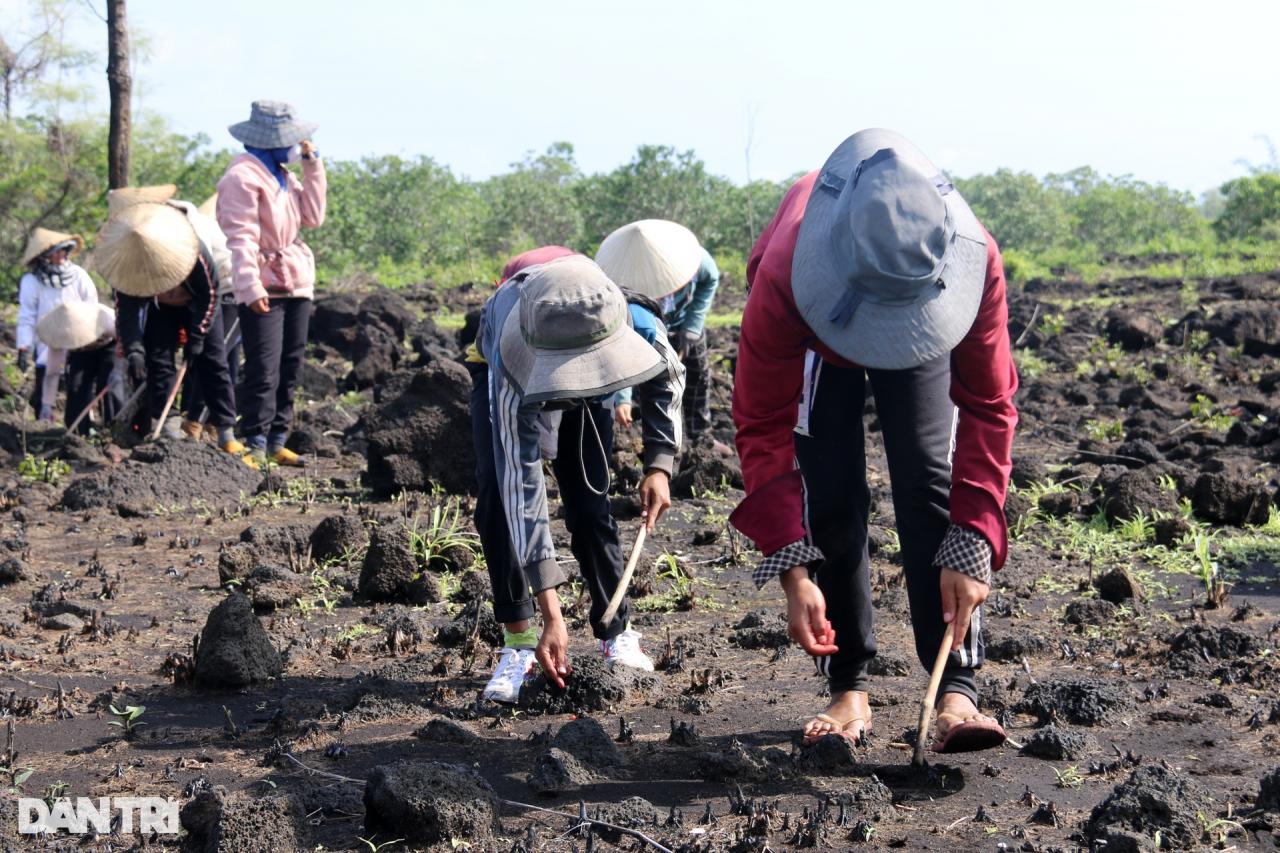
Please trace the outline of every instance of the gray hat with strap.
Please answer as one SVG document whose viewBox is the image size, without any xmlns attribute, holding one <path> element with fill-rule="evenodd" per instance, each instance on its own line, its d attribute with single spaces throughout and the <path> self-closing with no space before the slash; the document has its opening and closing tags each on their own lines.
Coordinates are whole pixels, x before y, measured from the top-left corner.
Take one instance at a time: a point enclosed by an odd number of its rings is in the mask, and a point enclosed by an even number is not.
<svg viewBox="0 0 1280 853">
<path fill-rule="evenodd" d="M 296 119 L 293 106 L 282 101 L 260 100 L 252 103 L 250 120 L 230 125 L 229 131 L 234 138 L 249 146 L 264 149 L 287 148 L 308 139 L 319 126 L 314 123 L 302 122 Z"/>
<path fill-rule="evenodd" d="M 862 366 L 881 369 L 908 369 L 948 353 L 964 338 L 976 319 L 986 281 L 987 234 L 957 190 L 911 142 L 891 130 L 869 129 L 853 135 L 838 147 L 821 170 L 805 210 L 792 265 L 792 288 L 798 310 L 821 342 L 839 355 Z"/>
<path fill-rule="evenodd" d="M 631 327 L 626 297 L 593 260 L 580 255 L 571 255 L 525 269 L 503 286 L 519 288 L 519 300 L 506 317 L 499 338 L 501 364 L 508 378 L 514 382 L 525 402 L 532 402 L 599 397 L 645 382 L 665 369 L 658 351 Z"/>
</svg>

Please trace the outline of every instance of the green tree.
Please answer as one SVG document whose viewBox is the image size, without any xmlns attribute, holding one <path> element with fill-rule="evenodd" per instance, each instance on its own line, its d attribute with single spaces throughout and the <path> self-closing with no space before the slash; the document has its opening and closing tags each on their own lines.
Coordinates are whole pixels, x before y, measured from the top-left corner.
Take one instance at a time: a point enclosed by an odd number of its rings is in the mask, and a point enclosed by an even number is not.
<svg viewBox="0 0 1280 853">
<path fill-rule="evenodd" d="M 1067 194 L 1060 188 L 1050 187 L 1028 172 L 1014 172 L 1008 169 L 1001 169 L 990 175 L 978 175 L 968 179 L 957 179 L 956 185 L 979 219 L 1001 246 L 1028 252 L 1040 252 L 1068 243 L 1072 237 L 1072 221 L 1067 209 Z"/>
<path fill-rule="evenodd" d="M 1252 239 L 1269 236 L 1274 237 L 1280 225 L 1280 173 L 1261 173 L 1234 179 L 1223 184 L 1219 190 L 1223 200 L 1222 209 L 1213 226 L 1219 237 L 1225 239 L 1237 238 Z"/>
<path fill-rule="evenodd" d="M 573 146 L 567 142 L 555 142 L 541 155 L 528 154 L 523 161 L 512 164 L 512 171 L 489 179 L 480 186 L 480 194 L 489 210 L 484 233 L 484 247 L 487 253 L 505 257 L 533 247 L 556 244 L 577 247 L 582 241 L 583 217 L 574 194 L 574 186 L 582 177 L 575 160 Z"/>
</svg>

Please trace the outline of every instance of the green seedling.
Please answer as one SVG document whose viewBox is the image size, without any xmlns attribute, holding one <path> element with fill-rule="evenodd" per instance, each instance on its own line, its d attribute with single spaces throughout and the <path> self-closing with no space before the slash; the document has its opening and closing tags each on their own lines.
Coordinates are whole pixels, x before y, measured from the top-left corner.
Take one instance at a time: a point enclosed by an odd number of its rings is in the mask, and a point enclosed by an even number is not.
<svg viewBox="0 0 1280 853">
<path fill-rule="evenodd" d="M 111 704 L 108 711 L 118 719 L 108 721 L 108 725 L 121 728 L 126 740 L 132 740 L 136 733 L 137 729 L 148 724 L 138 721 L 145 711 L 145 706 L 138 706 L 126 705 L 122 710 Z"/>
</svg>

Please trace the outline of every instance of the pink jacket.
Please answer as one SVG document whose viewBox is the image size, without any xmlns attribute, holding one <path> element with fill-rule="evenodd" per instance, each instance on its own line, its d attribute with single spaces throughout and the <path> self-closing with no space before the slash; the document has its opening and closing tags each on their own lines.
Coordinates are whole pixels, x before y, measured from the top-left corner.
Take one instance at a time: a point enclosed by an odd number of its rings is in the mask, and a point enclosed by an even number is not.
<svg viewBox="0 0 1280 853">
<path fill-rule="evenodd" d="M 218 184 L 217 221 L 225 235 L 232 258 L 233 287 L 237 304 L 248 304 L 268 296 L 313 298 L 316 275 L 314 257 L 310 249 L 299 237 L 300 227 L 317 228 L 325 221 L 327 179 L 322 161 L 318 158 L 302 161 L 303 182 L 290 173 L 287 177 L 288 190 L 282 190 L 276 179 L 256 157 L 245 152 L 235 158 Z"/>
</svg>

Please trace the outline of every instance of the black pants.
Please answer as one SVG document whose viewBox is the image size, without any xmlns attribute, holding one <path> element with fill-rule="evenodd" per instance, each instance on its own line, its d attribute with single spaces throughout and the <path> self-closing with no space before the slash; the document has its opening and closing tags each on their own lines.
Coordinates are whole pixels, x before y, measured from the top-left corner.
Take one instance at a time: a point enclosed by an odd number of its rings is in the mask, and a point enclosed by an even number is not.
<svg viewBox="0 0 1280 853">
<path fill-rule="evenodd" d="M 707 346 L 707 337 L 705 329 L 700 338 L 690 347 L 681 360 L 686 370 L 686 383 L 682 403 L 684 423 L 684 435 L 691 444 L 709 431 L 711 426 L 711 418 L 709 404 L 711 374 Z"/>
<path fill-rule="evenodd" d="M 599 401 L 564 412 L 560 425 L 556 460 L 552 464 L 564 509 L 564 518 L 570 534 L 570 548 L 577 561 L 591 598 L 590 625 L 597 639 L 611 639 L 625 630 L 630 614 L 630 601 L 625 598 L 612 622 L 603 630 L 598 624 L 620 580 L 624 567 L 618 528 L 613 520 L 607 495 L 597 495 L 587 484 L 602 488 L 609 478 L 607 457 L 600 451 L 590 425 L 584 421 L 584 412 L 594 420 L 605 448 L 612 448 L 612 415 Z M 475 519 L 491 580 L 495 618 L 503 624 L 531 619 L 536 607 L 529 581 L 513 548 L 496 475 L 489 406 L 488 369 L 472 365 L 473 379 L 471 414 L 477 463 L 478 492 Z"/>
<path fill-rule="evenodd" d="M 837 639 L 838 654 L 818 660 L 819 670 L 828 677 L 832 692 L 867 689 L 868 667 L 875 654 L 867 538 L 870 495 L 866 479 L 863 415 L 867 378 L 873 390 L 888 462 L 917 655 L 926 671 L 931 668 L 945 629 L 942 617 L 939 569 L 932 562 L 949 524 L 950 456 L 955 411 L 949 396 L 949 355 L 917 368 L 898 371 L 843 369 L 821 362 L 809 364 L 806 374 L 808 409 L 802 410 L 794 444 L 806 487 L 808 530 L 825 557 L 817 577 Z M 976 701 L 974 671 L 983 661 L 981 608 L 974 611 L 969 634 L 960 652 L 950 653 L 941 691 L 961 693 Z"/>
<path fill-rule="evenodd" d="M 233 408 L 235 397 L 234 390 L 240 379 L 241 339 L 238 322 L 238 311 L 232 298 L 224 298 L 219 309 L 221 315 L 222 331 L 229 381 L 232 388 Z M 206 405 L 198 374 L 189 371 L 184 381 L 183 400 L 186 411 L 196 413 L 194 420 L 198 420 L 200 414 Z"/>
<path fill-rule="evenodd" d="M 76 350 L 68 353 L 66 382 L 67 398 L 65 422 L 68 427 L 103 389 L 109 389 L 101 402 L 104 421 L 109 424 L 124 403 L 120 373 L 116 370 L 115 341 L 108 344 L 94 349 Z M 87 435 L 91 428 L 91 419 L 87 414 L 80 422 L 77 428 L 78 434 Z"/>
<path fill-rule="evenodd" d="M 34 387 L 29 399 L 30 405 L 38 418 L 43 402 L 43 392 L 44 380 L 46 373 L 46 367 L 43 365 L 36 365 L 34 373 Z"/>
<path fill-rule="evenodd" d="M 177 375 L 176 356 L 179 346 L 179 334 L 182 329 L 195 326 L 198 318 L 193 318 L 190 306 L 166 306 L 151 302 L 147 308 L 143 336 L 146 358 L 148 407 L 152 419 L 160 416 Z M 235 415 L 233 392 L 226 365 L 221 314 L 215 310 L 200 354 L 193 358 L 187 372 L 195 372 L 205 393 L 204 404 L 209 408 L 208 423 L 218 428 L 234 427 Z M 187 419 L 198 420 L 201 413 L 199 408 L 193 409 L 190 400 L 183 400 Z"/>
<path fill-rule="evenodd" d="M 259 315 L 243 304 L 238 308 L 245 355 L 244 380 L 239 397 L 240 429 L 242 435 L 252 438 L 266 435 L 271 445 L 283 445 L 293 419 L 295 390 L 300 366 L 304 358 L 312 307 L 312 300 L 299 298 L 271 298 L 269 313 Z"/>
</svg>

